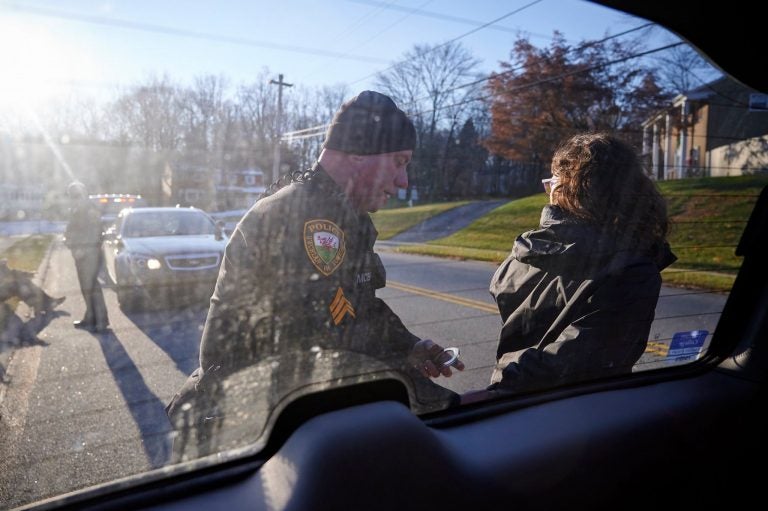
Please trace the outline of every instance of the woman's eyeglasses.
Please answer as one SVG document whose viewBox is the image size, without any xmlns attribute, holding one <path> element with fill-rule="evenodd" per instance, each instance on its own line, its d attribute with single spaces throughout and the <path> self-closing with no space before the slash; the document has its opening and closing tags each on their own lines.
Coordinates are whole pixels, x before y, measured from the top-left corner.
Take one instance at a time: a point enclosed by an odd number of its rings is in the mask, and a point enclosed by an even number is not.
<svg viewBox="0 0 768 511">
<path fill-rule="evenodd" d="M 556 177 L 549 177 L 551 178 L 542 179 L 542 184 L 546 193 L 551 194 L 553 188 L 556 187 L 560 180 Z"/>
</svg>

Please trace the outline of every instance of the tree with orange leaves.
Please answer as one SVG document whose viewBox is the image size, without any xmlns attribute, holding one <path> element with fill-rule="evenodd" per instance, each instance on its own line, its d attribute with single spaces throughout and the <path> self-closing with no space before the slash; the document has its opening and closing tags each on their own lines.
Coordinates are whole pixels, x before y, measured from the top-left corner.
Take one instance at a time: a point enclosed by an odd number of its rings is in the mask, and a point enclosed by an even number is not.
<svg viewBox="0 0 768 511">
<path fill-rule="evenodd" d="M 491 134 L 484 142 L 485 147 L 493 154 L 509 160 L 541 164 L 541 174 L 548 173 L 548 163 L 558 143 L 565 138 L 578 132 L 602 130 L 610 131 L 636 145 L 641 141 L 641 123 L 651 111 L 661 108 L 667 97 L 659 87 L 653 69 L 645 66 L 639 57 L 640 51 L 639 43 L 614 40 L 588 41 L 575 46 L 569 45 L 561 33 L 555 32 L 553 40 L 549 47 L 537 48 L 526 38 L 518 38 L 513 47 L 510 61 L 501 63 L 502 70 L 490 77 L 488 86 L 491 115 Z"/>
</svg>

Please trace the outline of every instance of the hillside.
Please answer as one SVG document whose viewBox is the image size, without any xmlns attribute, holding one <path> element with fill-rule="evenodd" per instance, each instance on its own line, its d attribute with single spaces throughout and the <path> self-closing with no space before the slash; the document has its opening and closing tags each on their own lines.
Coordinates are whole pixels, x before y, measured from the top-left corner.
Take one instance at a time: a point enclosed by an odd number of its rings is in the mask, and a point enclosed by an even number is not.
<svg viewBox="0 0 768 511">
<path fill-rule="evenodd" d="M 672 226 L 669 241 L 679 261 L 663 272 L 664 284 L 709 289 L 715 291 L 728 291 L 742 262 L 734 252 L 752 208 L 762 188 L 768 184 L 768 175 L 716 178 L 697 178 L 660 182 L 658 186 L 668 202 L 668 209 Z M 543 193 L 512 201 L 481 218 L 468 227 L 450 236 L 421 245 L 399 247 L 398 251 L 457 258 L 501 262 L 507 255 L 517 235 L 538 225 L 541 209 L 549 199 Z M 400 209 L 380 211 L 374 218 L 374 223 L 388 221 L 388 232 L 393 232 L 392 222 Z"/>
</svg>

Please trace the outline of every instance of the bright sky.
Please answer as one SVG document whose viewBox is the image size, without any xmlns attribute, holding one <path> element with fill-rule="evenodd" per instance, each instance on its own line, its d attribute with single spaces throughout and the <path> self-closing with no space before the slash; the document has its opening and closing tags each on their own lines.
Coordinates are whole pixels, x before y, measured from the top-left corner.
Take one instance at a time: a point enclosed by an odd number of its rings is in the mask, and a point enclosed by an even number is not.
<svg viewBox="0 0 768 511">
<path fill-rule="evenodd" d="M 277 0 L 269 2 L 258 0 L 0 0 L 0 67 L 4 77 L 0 85 L 0 107 L 32 106 L 63 90 L 65 85 L 97 95 L 144 79 L 151 75 L 165 75 L 181 83 L 203 74 L 223 75 L 236 84 L 252 81 L 264 67 L 290 83 L 311 86 L 347 83 L 353 91 L 372 87 L 372 75 L 388 67 L 417 43 L 440 44 L 457 38 L 482 62 L 482 71 L 496 70 L 498 61 L 507 58 L 518 30 L 527 33 L 535 45 L 547 45 L 553 30 L 560 30 L 569 41 L 600 38 L 639 26 L 645 22 L 581 0 Z"/>
</svg>

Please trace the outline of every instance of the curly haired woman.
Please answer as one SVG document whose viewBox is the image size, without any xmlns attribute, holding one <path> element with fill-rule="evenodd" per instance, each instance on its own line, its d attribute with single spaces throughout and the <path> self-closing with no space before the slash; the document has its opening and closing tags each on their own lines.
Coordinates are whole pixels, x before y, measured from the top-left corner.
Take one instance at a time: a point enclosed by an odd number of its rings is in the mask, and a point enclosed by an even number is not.
<svg viewBox="0 0 768 511">
<path fill-rule="evenodd" d="M 497 350 L 497 360 L 489 389 L 522 391 L 629 372 L 645 350 L 661 286 L 661 270 L 676 260 L 666 240 L 669 226 L 665 201 L 650 178 L 644 173 L 640 158 L 631 146 L 616 137 L 601 132 L 572 136 L 556 150 L 552 160 L 552 177 L 543 181 L 551 203 L 543 208 L 539 229 L 526 232 L 517 237 L 511 253 L 495 273 L 490 283 L 490 291 L 498 306 L 503 324 Z"/>
</svg>

